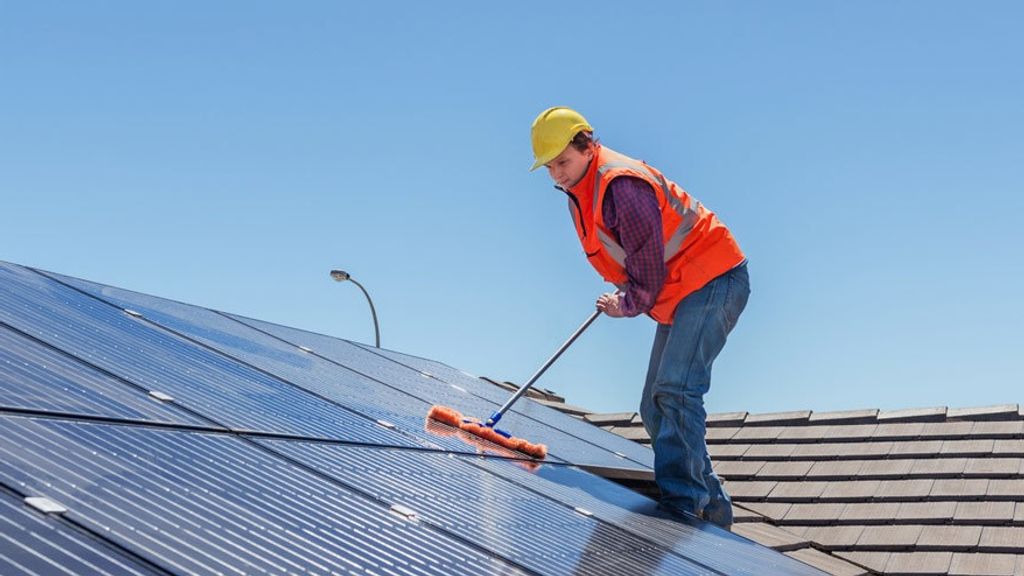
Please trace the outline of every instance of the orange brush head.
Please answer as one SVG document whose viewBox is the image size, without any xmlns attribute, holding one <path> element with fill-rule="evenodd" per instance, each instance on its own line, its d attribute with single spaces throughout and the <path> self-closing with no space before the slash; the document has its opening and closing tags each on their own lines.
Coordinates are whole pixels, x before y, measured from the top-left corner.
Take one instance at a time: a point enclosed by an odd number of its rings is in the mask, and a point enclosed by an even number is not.
<svg viewBox="0 0 1024 576">
<path fill-rule="evenodd" d="M 536 460 L 525 460 L 517 458 L 522 454 L 499 446 L 472 434 L 464 431 L 460 428 L 455 428 L 429 418 L 425 422 L 424 429 L 435 436 L 456 437 L 466 444 L 475 448 L 478 455 L 487 453 L 494 454 L 507 458 L 514 458 L 513 463 L 529 472 L 534 472 L 542 465 Z"/>
<path fill-rule="evenodd" d="M 474 420 L 468 421 L 457 411 L 449 407 L 434 405 L 428 413 L 428 418 L 446 424 L 510 450 L 517 451 L 537 459 L 544 459 L 547 454 L 547 447 L 542 444 L 534 444 L 522 439 L 514 437 L 508 438 L 497 432 L 492 428 L 485 426 Z"/>
</svg>

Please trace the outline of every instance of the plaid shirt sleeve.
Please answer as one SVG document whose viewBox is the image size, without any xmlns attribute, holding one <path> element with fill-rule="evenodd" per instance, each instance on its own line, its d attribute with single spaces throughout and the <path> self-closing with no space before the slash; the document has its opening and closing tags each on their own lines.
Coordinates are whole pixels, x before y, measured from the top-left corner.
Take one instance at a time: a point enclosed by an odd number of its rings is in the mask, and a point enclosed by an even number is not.
<svg viewBox="0 0 1024 576">
<path fill-rule="evenodd" d="M 661 215 L 653 189 L 642 179 L 630 177 L 619 177 L 612 180 L 605 195 L 602 211 L 604 221 L 626 253 L 625 264 L 628 280 L 621 306 L 624 315 L 630 317 L 649 312 L 662 288 L 667 273 L 664 261 L 664 250 Z"/>
</svg>

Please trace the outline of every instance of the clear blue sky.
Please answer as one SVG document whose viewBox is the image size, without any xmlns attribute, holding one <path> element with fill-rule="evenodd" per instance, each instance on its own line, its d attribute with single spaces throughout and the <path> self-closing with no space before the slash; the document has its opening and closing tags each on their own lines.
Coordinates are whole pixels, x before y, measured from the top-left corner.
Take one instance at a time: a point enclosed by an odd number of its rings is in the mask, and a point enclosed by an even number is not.
<svg viewBox="0 0 1024 576">
<path fill-rule="evenodd" d="M 604 287 L 582 256 L 562 197 L 542 172 L 530 173 L 529 125 L 539 110 L 565 104 L 584 112 L 606 144 L 659 167 L 713 210 L 732 228 L 750 258 L 753 295 L 715 370 L 708 411 L 982 406 L 1024 401 L 1024 226 L 1024 9 L 1019 2 L 872 1 L 595 3 L 252 2 L 0 2 L 0 259 L 365 342 L 374 339 L 367 305 L 355 286 L 330 282 L 328 269 L 346 268 L 368 288 L 378 308 L 384 347 L 440 360 L 480 375 L 523 381 L 587 315 Z M 540 383 L 600 412 L 636 409 L 654 326 L 649 319 L 600 320 Z"/>
</svg>

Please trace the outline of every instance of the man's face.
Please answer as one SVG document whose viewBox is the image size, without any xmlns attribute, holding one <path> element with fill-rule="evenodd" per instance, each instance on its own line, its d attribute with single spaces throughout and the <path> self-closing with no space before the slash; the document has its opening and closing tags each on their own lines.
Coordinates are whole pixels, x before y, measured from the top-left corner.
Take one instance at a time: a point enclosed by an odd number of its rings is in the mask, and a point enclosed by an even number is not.
<svg viewBox="0 0 1024 576">
<path fill-rule="evenodd" d="M 594 154 L 592 146 L 582 153 L 570 144 L 556 157 L 545 165 L 553 181 L 560 187 L 567 190 L 579 182 L 586 172 L 588 165 Z"/>
</svg>

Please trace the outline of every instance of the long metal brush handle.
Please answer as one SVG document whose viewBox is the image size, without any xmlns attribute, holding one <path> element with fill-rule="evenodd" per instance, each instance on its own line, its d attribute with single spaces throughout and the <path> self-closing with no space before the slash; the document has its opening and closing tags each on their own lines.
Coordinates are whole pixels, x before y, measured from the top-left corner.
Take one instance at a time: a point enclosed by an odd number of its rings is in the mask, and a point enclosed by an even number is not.
<svg viewBox="0 0 1024 576">
<path fill-rule="evenodd" d="M 564 352 L 601 314 L 601 310 L 595 310 L 590 316 L 569 338 L 554 354 L 544 365 L 540 367 L 534 375 L 524 384 L 515 393 L 500 409 L 493 413 L 485 423 L 486 426 L 493 428 L 512 405 L 522 397 L 544 373 Z"/>
</svg>

